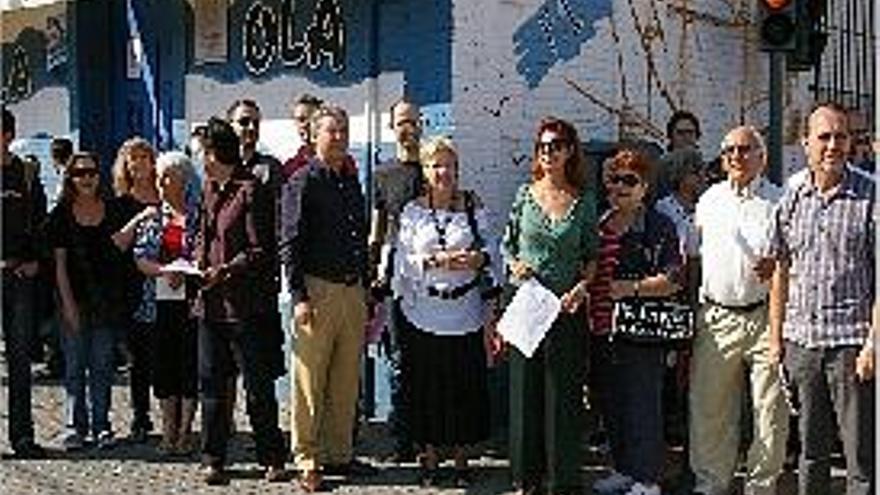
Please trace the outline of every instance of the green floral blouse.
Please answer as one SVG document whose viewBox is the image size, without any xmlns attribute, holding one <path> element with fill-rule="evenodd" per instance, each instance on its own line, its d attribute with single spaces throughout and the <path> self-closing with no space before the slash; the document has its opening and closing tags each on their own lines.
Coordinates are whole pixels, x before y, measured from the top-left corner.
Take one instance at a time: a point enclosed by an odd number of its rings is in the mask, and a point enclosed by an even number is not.
<svg viewBox="0 0 880 495">
<path fill-rule="evenodd" d="M 516 259 L 526 262 L 533 270 L 538 281 L 560 296 L 573 287 L 578 280 L 582 269 L 587 262 L 596 258 L 598 244 L 597 215 L 595 193 L 590 187 L 585 188 L 583 194 L 572 203 L 566 215 L 554 221 L 547 216 L 532 194 L 530 184 L 524 184 L 518 190 L 505 231 L 502 248 L 507 264 Z"/>
</svg>

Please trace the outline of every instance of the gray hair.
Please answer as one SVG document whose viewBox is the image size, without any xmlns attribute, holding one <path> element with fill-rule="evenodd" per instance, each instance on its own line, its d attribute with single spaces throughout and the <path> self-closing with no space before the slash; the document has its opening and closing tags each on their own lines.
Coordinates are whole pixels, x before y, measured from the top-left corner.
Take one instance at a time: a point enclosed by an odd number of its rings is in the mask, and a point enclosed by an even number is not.
<svg viewBox="0 0 880 495">
<path fill-rule="evenodd" d="M 348 114 L 345 109 L 339 106 L 330 104 L 324 104 L 317 109 L 312 115 L 309 123 L 310 125 L 311 135 L 313 139 L 317 136 L 318 126 L 319 121 L 324 118 L 330 116 L 338 121 L 348 123 Z"/>
<path fill-rule="evenodd" d="M 728 138 L 734 131 L 741 130 L 748 132 L 753 142 L 758 149 L 765 162 L 767 158 L 767 150 L 765 141 L 759 129 L 751 125 L 742 125 L 744 126 L 739 126 L 732 129 L 726 134 L 721 144 L 721 149 L 725 148 Z"/>
<path fill-rule="evenodd" d="M 675 189 L 677 189 L 682 179 L 690 174 L 699 174 L 705 169 L 705 163 L 702 155 L 697 149 L 690 148 L 672 151 L 663 158 L 662 165 L 662 173 L 666 175 L 670 185 Z"/>
</svg>

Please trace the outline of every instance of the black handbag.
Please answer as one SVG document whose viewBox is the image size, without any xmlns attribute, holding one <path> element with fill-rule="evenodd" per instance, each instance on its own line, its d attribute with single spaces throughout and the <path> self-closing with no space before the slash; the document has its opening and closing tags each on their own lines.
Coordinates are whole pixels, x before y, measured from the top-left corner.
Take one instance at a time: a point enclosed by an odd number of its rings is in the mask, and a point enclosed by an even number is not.
<svg viewBox="0 0 880 495">
<path fill-rule="evenodd" d="M 611 335 L 613 339 L 620 338 L 632 343 L 681 347 L 688 345 L 693 337 L 695 325 L 695 318 L 694 311 L 691 305 L 664 298 L 643 298 L 633 297 L 618 300 L 614 302 Z"/>
</svg>

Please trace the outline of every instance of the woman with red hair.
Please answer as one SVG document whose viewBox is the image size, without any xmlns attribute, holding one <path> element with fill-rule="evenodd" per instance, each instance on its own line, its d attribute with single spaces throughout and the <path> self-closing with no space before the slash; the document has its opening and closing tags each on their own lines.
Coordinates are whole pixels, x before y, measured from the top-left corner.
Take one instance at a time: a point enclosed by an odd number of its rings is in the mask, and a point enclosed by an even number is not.
<svg viewBox="0 0 880 495">
<path fill-rule="evenodd" d="M 523 493 L 543 492 L 545 483 L 552 493 L 580 493 L 581 442 L 585 348 L 584 317 L 575 315 L 581 307 L 596 252 L 596 211 L 594 190 L 586 184 L 586 163 L 576 131 L 570 123 L 557 118 L 547 118 L 541 121 L 535 137 L 531 182 L 519 188 L 506 230 L 503 245 L 506 263 L 514 285 L 532 277 L 561 298 L 562 310 L 534 354 L 530 358 L 513 348 L 510 355 L 510 446 L 511 466 L 514 482 Z"/>
</svg>

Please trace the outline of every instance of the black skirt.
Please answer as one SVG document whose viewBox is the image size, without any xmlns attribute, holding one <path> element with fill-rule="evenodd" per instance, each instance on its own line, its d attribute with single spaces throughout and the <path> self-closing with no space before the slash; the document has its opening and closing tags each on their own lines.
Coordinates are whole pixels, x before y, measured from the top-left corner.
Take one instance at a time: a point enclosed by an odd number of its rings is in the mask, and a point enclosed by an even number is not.
<svg viewBox="0 0 880 495">
<path fill-rule="evenodd" d="M 195 398 L 197 391 L 197 328 L 196 321 L 190 317 L 188 303 L 184 301 L 157 301 L 157 313 L 153 378 L 154 394 L 159 400 L 174 397 Z"/>
<path fill-rule="evenodd" d="M 430 445 L 439 447 L 471 445 L 487 439 L 489 430 L 487 377 L 487 366 L 481 330 L 463 335 L 440 336 L 420 330 L 403 317 L 404 326 L 400 335 L 406 341 L 401 347 L 401 384 L 408 403 L 408 424 L 413 442 L 420 446 Z"/>
</svg>

